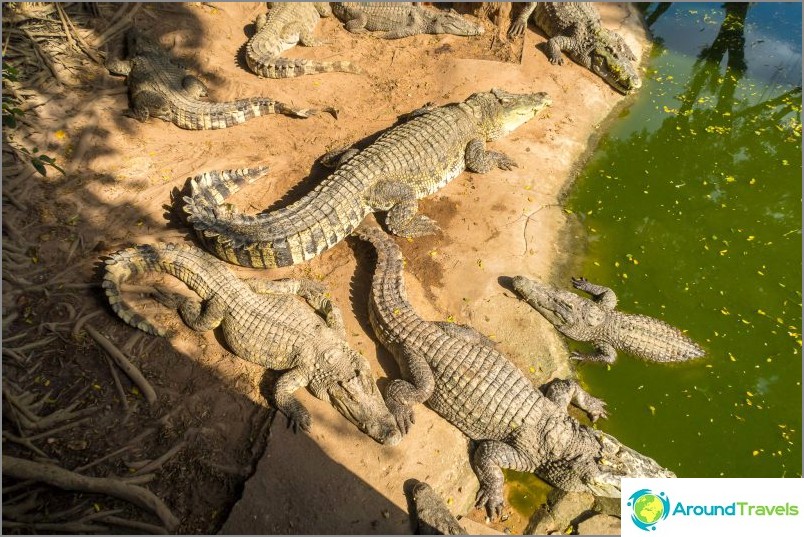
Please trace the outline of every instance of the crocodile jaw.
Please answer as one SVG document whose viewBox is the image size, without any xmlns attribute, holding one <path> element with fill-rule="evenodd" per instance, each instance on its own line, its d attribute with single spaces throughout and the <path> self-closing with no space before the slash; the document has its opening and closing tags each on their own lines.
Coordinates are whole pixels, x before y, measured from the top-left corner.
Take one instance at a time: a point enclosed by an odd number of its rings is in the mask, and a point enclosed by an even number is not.
<svg viewBox="0 0 804 537">
<path fill-rule="evenodd" d="M 351 378 L 341 379 L 332 379 L 331 383 L 326 389 L 326 395 L 332 405 L 348 420 L 364 433 L 380 444 L 395 445 L 401 441 L 402 436 L 394 418 L 388 409 L 377 387 L 367 362 L 360 355 L 354 355 L 352 364 L 356 368 L 351 370 Z"/>
<path fill-rule="evenodd" d="M 472 36 L 481 35 L 485 32 L 483 26 L 474 23 L 465 19 L 457 13 L 452 10 L 450 12 L 442 13 L 438 13 L 432 24 L 434 33 L 441 34 L 449 34 L 463 36 Z"/>
<path fill-rule="evenodd" d="M 525 94 L 517 94 L 509 93 L 499 89 L 492 89 L 490 94 L 496 101 L 489 104 L 485 114 L 484 122 L 487 140 L 495 140 L 508 134 L 520 126 L 534 118 L 540 111 L 550 106 L 552 102 L 547 93 L 542 92 Z"/>
<path fill-rule="evenodd" d="M 618 91 L 625 94 L 633 93 L 641 87 L 642 82 L 640 77 L 631 61 L 633 54 L 620 36 L 603 28 L 597 35 L 599 42 L 595 48 L 589 51 L 589 57 L 586 61 L 587 67 Z"/>
<path fill-rule="evenodd" d="M 514 290 L 561 332 L 577 323 L 577 316 L 575 312 L 575 304 L 578 300 L 578 296 L 521 276 L 513 277 Z"/>
</svg>

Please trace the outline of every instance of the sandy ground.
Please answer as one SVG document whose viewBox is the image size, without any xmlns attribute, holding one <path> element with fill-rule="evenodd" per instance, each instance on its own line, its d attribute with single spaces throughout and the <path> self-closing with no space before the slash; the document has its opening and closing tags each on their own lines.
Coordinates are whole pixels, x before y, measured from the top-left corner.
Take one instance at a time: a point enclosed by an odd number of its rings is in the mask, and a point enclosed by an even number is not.
<svg viewBox="0 0 804 537">
<path fill-rule="evenodd" d="M 137 16 L 140 24 L 172 49 L 172 54 L 209 84 L 213 101 L 263 94 L 297 106 L 336 107 L 338 119 L 326 114 L 303 120 L 270 115 L 226 130 L 191 132 L 157 120 L 142 124 L 121 114 L 128 107 L 123 78 L 97 75 L 92 93 L 54 99 L 38 109 L 39 143 L 67 165 L 67 176 L 51 175 L 33 188 L 27 212 L 4 204 L 4 212 L 38 248 L 49 275 L 62 271 L 72 238 L 81 236 L 80 254 L 72 258 L 67 282 L 96 282 L 99 257 L 135 243 L 195 240 L 170 201 L 189 176 L 208 170 L 266 164 L 271 170 L 268 177 L 236 194 L 230 201 L 253 213 L 297 199 L 325 174 L 314 161 L 328 150 L 360 140 L 392 125 L 398 116 L 430 102 L 440 104 L 461 101 L 474 92 L 497 87 L 513 92 L 548 91 L 554 103 L 548 111 L 490 147 L 514 157 L 520 167 L 483 174 L 465 173 L 419 206 L 444 230 L 440 235 L 400 243 L 407 261 L 407 283 L 411 302 L 424 317 L 469 324 L 498 341 L 501 350 L 538 384 L 556 376 L 572 376 L 565 345 L 549 325 L 504 287 L 504 278 L 524 274 L 550 280 L 567 265 L 572 248 L 559 198 L 601 123 L 623 99 L 594 74 L 573 63 L 553 67 L 537 46 L 546 39 L 531 26 L 522 40 L 510 44 L 495 38 L 491 23 L 482 39 L 424 35 L 394 42 L 346 33 L 335 19 L 324 20 L 318 30 L 330 43 L 315 49 L 294 48 L 287 56 L 351 60 L 365 68 L 367 75 L 332 73 L 287 80 L 261 80 L 243 68 L 242 50 L 255 16 L 266 8 L 260 3 L 145 5 Z M 222 529 L 223 533 L 409 533 L 402 483 L 413 477 L 430 483 L 455 512 L 482 523 L 482 512 L 471 508 L 478 484 L 469 466 L 467 440 L 428 408 L 418 408 L 416 425 L 400 446 L 381 447 L 362 435 L 333 409 L 305 391 L 299 395 L 314 417 L 311 434 L 291 434 L 280 415 L 271 426 L 267 449 Z M 140 447 L 153 459 L 194 426 L 203 436 L 168 464 L 152 486 L 183 519 L 180 532 L 210 532 L 223 522 L 250 460 L 265 402 L 259 390 L 261 371 L 224 351 L 214 333 L 195 334 L 165 308 L 142 301 L 142 312 L 177 331 L 172 339 L 138 347 L 129 341 L 133 358 L 156 387 L 160 404 L 150 410 L 133 397 L 130 420 L 114 424 L 115 406 L 108 407 L 94 435 L 112 446 L 111 437 L 130 438 L 149 421 L 181 414 L 170 425 L 170 433 Z M 300 275 L 324 280 L 344 314 L 350 343 L 370 359 L 381 388 L 400 374 L 391 356 L 377 345 L 367 321 L 366 308 L 373 255 L 368 246 L 350 238 L 306 265 L 265 272 L 232 267 L 239 276 L 277 278 Z M 621 4 L 599 5 L 605 26 L 619 30 L 639 56 L 646 39 L 637 15 Z M 70 299 L 103 311 L 93 322 L 121 346 L 135 333 L 112 316 L 95 289 Z M 80 371 L 99 369 L 85 339 L 66 345 Z M 507 521 L 494 527 L 519 532 L 527 522 L 527 515 L 509 510 Z M 41 297 L 24 295 L 42 321 L 55 313 Z M 107 373 L 99 372 L 107 399 L 115 396 Z M 4 312 L 21 299 L 4 295 Z M 100 454 L 75 454 L 76 465 Z M 70 367 L 51 373 L 55 380 Z"/>
</svg>

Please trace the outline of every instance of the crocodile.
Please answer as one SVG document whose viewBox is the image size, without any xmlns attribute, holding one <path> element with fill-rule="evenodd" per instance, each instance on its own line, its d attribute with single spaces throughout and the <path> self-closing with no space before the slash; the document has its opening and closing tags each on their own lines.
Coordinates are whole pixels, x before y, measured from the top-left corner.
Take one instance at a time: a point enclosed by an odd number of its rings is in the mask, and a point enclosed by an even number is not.
<svg viewBox="0 0 804 537">
<path fill-rule="evenodd" d="M 536 25 L 544 31 L 549 38 L 546 44 L 547 56 L 552 64 L 563 64 L 562 50 L 574 61 L 598 75 L 616 90 L 625 94 L 637 91 L 641 86 L 641 79 L 633 63 L 637 58 L 620 35 L 602 26 L 599 14 L 591 3 L 579 2 L 531 2 L 526 4 L 509 29 L 509 36 L 514 37 L 523 34 L 531 14 Z"/>
<path fill-rule="evenodd" d="M 704 356 L 704 350 L 682 332 L 662 321 L 645 315 L 629 314 L 616 311 L 617 297 L 611 289 L 590 283 L 585 278 L 573 278 L 572 283 L 575 288 L 590 294 L 593 300 L 518 275 L 513 280 L 514 290 L 563 334 L 571 339 L 584 342 L 593 342 L 598 349 L 594 354 L 572 353 L 573 359 L 610 363 L 616 360 L 616 349 L 656 362 L 677 362 Z"/>
<path fill-rule="evenodd" d="M 600 496 L 619 497 L 621 477 L 674 477 L 673 473 L 657 464 L 654 460 L 627 447 L 611 436 L 581 423 L 568 414 L 570 401 L 586 412 L 592 421 L 606 417 L 604 402 L 585 392 L 575 380 L 555 379 L 539 390 L 495 347 L 495 343 L 469 326 L 446 322 L 431 322 L 419 316 L 408 301 L 405 290 L 401 250 L 390 236 L 377 227 L 363 224 L 355 233 L 372 244 L 378 253 L 369 299 L 369 320 L 380 343 L 395 356 L 404 378 L 392 380 L 385 393 L 386 401 L 404 437 L 414 422 L 413 406 L 426 401 L 429 407 L 459 429 L 476 444 L 470 461 L 480 483 L 476 505 L 485 505 L 489 517 L 501 516 L 503 504 L 503 468 L 533 473 L 558 489 L 571 491 L 587 491 Z"/>
<path fill-rule="evenodd" d="M 321 61 L 281 58 L 280 54 L 298 44 L 308 47 L 318 46 L 325 43 L 313 37 L 313 32 L 321 17 L 328 17 L 333 13 L 327 2 L 273 2 L 269 14 L 260 13 L 255 22 L 256 33 L 246 44 L 246 62 L 249 68 L 261 77 L 272 78 L 287 78 L 326 72 L 335 72 L 362 73 L 361 69 L 347 61 Z"/>
<path fill-rule="evenodd" d="M 447 12 L 427 9 L 410 2 L 345 2 L 333 4 L 334 15 L 345 23 L 345 28 L 352 33 L 362 33 L 368 31 L 382 31 L 381 37 L 387 39 L 396 39 L 421 34 L 450 34 L 462 36 L 475 36 L 484 34 L 483 26 L 465 19 L 452 9 Z"/>
<path fill-rule="evenodd" d="M 466 535 L 467 531 L 463 528 L 455 517 L 449 510 L 442 499 L 432 488 L 429 484 L 413 479 L 405 482 L 404 491 L 408 501 L 411 524 L 414 534 L 423 535 Z"/>
<path fill-rule="evenodd" d="M 414 111 L 407 121 L 389 129 L 363 150 L 343 149 L 328 154 L 328 161 L 340 160 L 337 169 L 300 200 L 286 207 L 256 215 L 244 215 L 231 205 L 222 203 L 226 197 L 264 172 L 264 168 L 249 170 L 242 174 L 205 173 L 190 180 L 191 195 L 184 198 L 183 210 L 205 247 L 222 259 L 238 265 L 262 268 L 289 266 L 312 259 L 348 236 L 369 213 L 388 210 L 386 221 L 391 231 L 400 236 L 414 237 L 435 233 L 440 229 L 432 219 L 417 213 L 418 200 L 437 191 L 466 169 L 483 174 L 493 168 L 510 169 L 517 164 L 505 154 L 485 149 L 485 142 L 500 138 L 531 119 L 551 102 L 545 93 L 513 94 L 497 89 L 491 91 L 473 94 L 463 102 L 438 107 L 430 106 Z"/>
<path fill-rule="evenodd" d="M 284 114 L 292 117 L 305 118 L 318 113 L 313 109 L 294 108 L 266 97 L 254 97 L 227 102 L 214 103 L 199 100 L 209 92 L 203 82 L 172 61 L 170 57 L 158 43 L 135 28 L 130 28 L 126 35 L 127 59 L 123 60 L 109 57 L 105 65 L 111 73 L 127 77 L 131 106 L 128 115 L 144 123 L 152 116 L 170 122 L 183 129 L 204 130 L 225 128 L 241 124 L 252 118 L 275 113 Z"/>
<path fill-rule="evenodd" d="M 130 307 L 122 296 L 121 285 L 132 277 L 147 273 L 167 273 L 183 281 L 201 300 L 169 292 L 157 286 L 152 294 L 154 299 L 179 313 L 187 325 L 195 330 L 206 331 L 220 327 L 226 344 L 238 357 L 271 370 L 281 371 L 272 395 L 276 408 L 286 416 L 294 430 L 310 431 L 311 414 L 293 394 L 297 389 L 307 386 L 316 397 L 328 402 L 359 429 L 379 443 L 393 445 L 399 442 L 401 435 L 379 392 L 367 360 L 348 346 L 341 311 L 327 298 L 325 286 L 316 282 L 298 279 L 270 280 L 237 278 L 224 263 L 194 246 L 167 243 L 140 245 L 116 252 L 106 260 L 102 285 L 113 310 L 123 321 L 149 334 L 164 336 L 167 331 L 154 325 Z"/>
</svg>

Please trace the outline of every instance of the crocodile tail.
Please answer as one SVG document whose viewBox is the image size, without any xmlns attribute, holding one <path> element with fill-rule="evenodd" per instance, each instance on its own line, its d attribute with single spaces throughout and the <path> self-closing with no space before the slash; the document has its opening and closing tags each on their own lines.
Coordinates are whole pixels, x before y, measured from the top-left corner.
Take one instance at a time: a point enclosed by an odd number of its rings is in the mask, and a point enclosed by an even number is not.
<svg viewBox="0 0 804 537">
<path fill-rule="evenodd" d="M 249 68 L 259 76 L 267 78 L 291 78 L 306 75 L 331 72 L 341 72 L 359 74 L 364 72 L 360 67 L 348 61 L 319 61 L 304 59 L 275 58 L 270 61 L 263 62 L 248 55 L 247 60 Z"/>
<path fill-rule="evenodd" d="M 183 209 L 192 215 L 190 205 L 196 206 L 200 204 L 208 205 L 222 205 L 227 198 L 241 189 L 243 185 L 252 183 L 265 175 L 268 171 L 268 166 L 256 166 L 258 167 L 221 171 L 211 171 L 200 174 L 190 179 L 191 197 L 184 198 L 188 205 Z"/>
<path fill-rule="evenodd" d="M 318 113 L 318 109 L 308 108 L 296 108 L 266 97 L 253 97 L 233 101 L 218 103 L 209 103 L 197 101 L 174 113 L 174 123 L 181 128 L 192 130 L 210 130 L 226 128 L 242 124 L 251 119 L 270 114 L 281 114 L 298 118 L 307 118 Z"/>
<path fill-rule="evenodd" d="M 132 326 L 152 335 L 165 336 L 166 332 L 162 329 L 154 326 L 141 315 L 133 310 L 123 299 L 121 291 L 121 285 L 136 275 L 151 272 L 169 272 L 165 268 L 165 252 L 170 249 L 182 248 L 174 244 L 158 244 L 156 245 L 141 245 L 119 251 L 111 255 L 105 263 L 105 270 L 102 285 L 112 309 L 123 321 Z"/>
</svg>

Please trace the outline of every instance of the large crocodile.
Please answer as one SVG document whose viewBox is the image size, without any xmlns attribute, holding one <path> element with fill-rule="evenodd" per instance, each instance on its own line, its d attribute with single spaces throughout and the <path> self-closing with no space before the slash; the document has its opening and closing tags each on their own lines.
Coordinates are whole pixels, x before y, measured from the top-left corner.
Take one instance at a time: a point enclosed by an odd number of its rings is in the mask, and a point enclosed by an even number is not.
<svg viewBox="0 0 804 537">
<path fill-rule="evenodd" d="M 172 123 L 181 128 L 194 130 L 226 128 L 243 123 L 255 117 L 276 113 L 303 118 L 316 114 L 316 110 L 294 108 L 266 97 L 255 97 L 227 102 L 215 103 L 199 100 L 207 94 L 207 87 L 197 78 L 188 74 L 184 68 L 174 63 L 166 52 L 154 41 L 135 28 L 131 28 L 126 35 L 127 60 L 109 58 L 106 63 L 107 70 L 115 74 L 127 76 L 131 104 L 129 115 L 142 122 L 151 117 L 156 117 Z"/>
<path fill-rule="evenodd" d="M 166 273 L 181 279 L 202 301 L 157 289 L 152 296 L 165 305 L 177 310 L 187 325 L 196 330 L 206 331 L 220 327 L 227 345 L 238 357 L 272 370 L 282 371 L 273 394 L 275 404 L 295 429 L 310 430 L 311 415 L 293 394 L 297 389 L 308 386 L 315 396 L 332 404 L 342 415 L 377 442 L 394 445 L 402 438 L 379 392 L 366 359 L 348 346 L 340 310 L 326 297 L 323 285 L 307 280 L 287 280 L 239 279 L 222 262 L 193 246 L 161 243 L 154 245 L 142 245 L 116 252 L 106 261 L 103 286 L 112 308 L 125 322 L 150 334 L 165 335 L 165 330 L 156 327 L 126 304 L 121 293 L 121 284 L 135 275 L 154 272 Z"/>
<path fill-rule="evenodd" d="M 348 236 L 369 213 L 388 210 L 386 221 L 391 231 L 400 236 L 414 237 L 437 232 L 439 228 L 432 219 L 417 213 L 418 200 L 440 189 L 466 169 L 483 174 L 495 167 L 509 169 L 516 164 L 506 154 L 485 150 L 485 142 L 502 137 L 532 118 L 551 102 L 545 93 L 513 94 L 493 88 L 490 92 L 472 94 L 465 102 L 421 109 L 413 113 L 408 121 L 390 129 L 362 151 L 347 150 L 342 154 L 340 167 L 302 199 L 284 208 L 256 215 L 245 215 L 222 201 L 230 194 L 262 173 L 264 169 L 245 171 L 239 174 L 228 174 L 225 182 L 219 173 L 201 175 L 191 180 L 191 196 L 184 198 L 188 222 L 194 227 L 205 246 L 221 258 L 235 264 L 263 268 L 287 266 L 310 260 Z"/>
<path fill-rule="evenodd" d="M 509 29 L 509 37 L 523 34 L 531 14 L 536 25 L 544 31 L 549 38 L 546 45 L 548 58 L 552 64 L 563 64 L 562 50 L 573 60 L 602 78 L 615 89 L 623 93 L 631 93 L 641 88 L 641 80 L 632 62 L 637 59 L 620 35 L 602 26 L 599 15 L 592 3 L 578 2 L 531 2 L 526 4 Z"/>
<path fill-rule="evenodd" d="M 513 280 L 513 287 L 524 299 L 566 336 L 577 341 L 592 342 L 597 346 L 597 352 L 593 354 L 572 353 L 574 359 L 612 363 L 616 360 L 616 349 L 651 360 L 661 362 L 671 362 L 687 360 L 703 356 L 704 350 L 679 330 L 660 320 L 648 316 L 623 313 L 615 310 L 618 299 L 612 290 L 603 286 L 593 284 L 582 278 L 572 278 L 573 287 L 591 294 L 593 300 L 517 275 Z"/>
<path fill-rule="evenodd" d="M 320 46 L 322 42 L 313 37 L 313 32 L 321 17 L 328 17 L 333 13 L 327 2 L 273 2 L 268 15 L 261 13 L 255 21 L 256 34 L 246 44 L 246 61 L 249 68 L 258 75 L 268 78 L 287 78 L 310 74 L 339 71 L 338 72 L 360 73 L 361 69 L 347 61 L 319 61 L 304 59 L 292 59 L 280 57 L 281 53 L 298 44 L 308 47 Z"/>
<path fill-rule="evenodd" d="M 611 436 L 581 424 L 567 413 L 570 401 L 587 412 L 593 421 L 606 415 L 603 402 L 591 396 L 573 380 L 556 380 L 547 386 L 543 394 L 484 336 L 470 327 L 446 322 L 431 322 L 420 317 L 408 302 L 403 277 L 404 264 L 400 249 L 391 237 L 378 228 L 364 225 L 356 230 L 360 237 L 372 243 L 377 251 L 377 262 L 370 295 L 369 319 L 380 342 L 395 356 L 405 379 L 393 380 L 386 392 L 386 401 L 404 436 L 414 421 L 413 406 L 424 402 L 477 443 L 471 462 L 480 482 L 478 505 L 485 504 L 490 517 L 500 515 L 503 504 L 503 468 L 532 472 L 557 488 L 573 491 L 588 491 L 601 496 L 620 496 L 620 477 L 674 477 L 673 473 L 658 465 L 655 461 L 628 448 Z"/>
<path fill-rule="evenodd" d="M 354 33 L 360 33 L 368 31 L 382 31 L 381 37 L 387 39 L 396 39 L 421 34 L 450 34 L 462 36 L 476 36 L 484 33 L 483 26 L 465 19 L 454 10 L 444 11 L 426 9 L 410 2 L 343 2 L 333 4 L 333 13 L 344 23 L 347 30 Z"/>
</svg>

